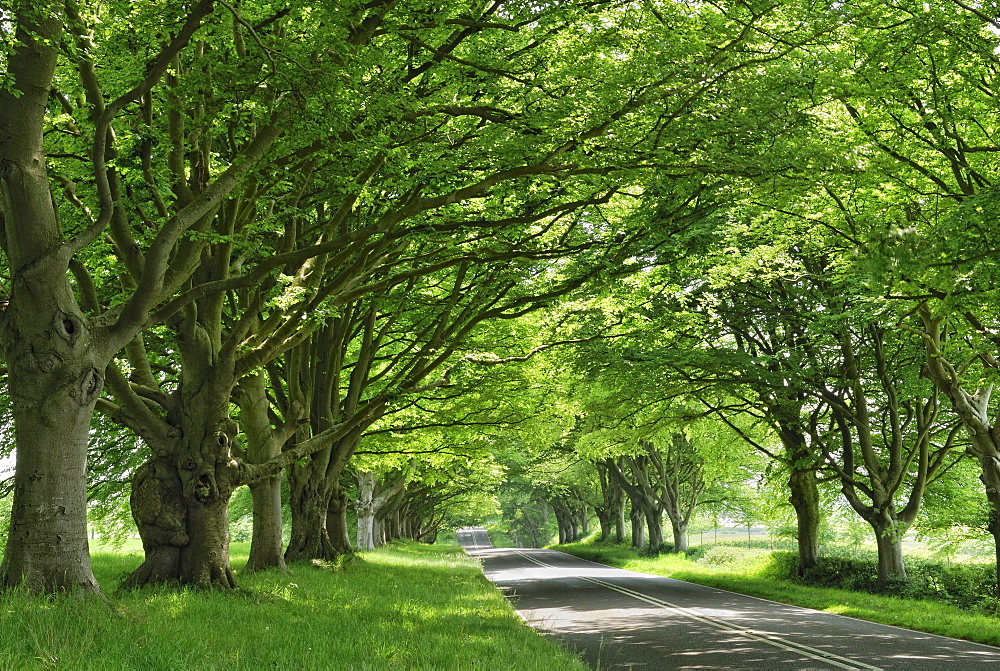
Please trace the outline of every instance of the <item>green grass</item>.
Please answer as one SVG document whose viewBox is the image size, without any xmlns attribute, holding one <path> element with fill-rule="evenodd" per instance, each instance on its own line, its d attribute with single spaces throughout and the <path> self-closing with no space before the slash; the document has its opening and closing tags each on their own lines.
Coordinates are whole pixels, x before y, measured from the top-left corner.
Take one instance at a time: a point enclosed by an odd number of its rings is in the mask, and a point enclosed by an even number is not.
<svg viewBox="0 0 1000 671">
<path fill-rule="evenodd" d="M 342 570 L 307 564 L 293 565 L 290 573 L 271 572 L 238 576 L 241 589 L 237 594 L 158 588 L 116 595 L 112 590 L 142 559 L 127 546 L 119 553 L 94 552 L 94 572 L 109 596 L 108 601 L 64 595 L 51 598 L 33 598 L 17 591 L 0 595 L 0 669 L 52 667 L 71 669 L 471 669 L 584 669 L 578 660 L 524 625 L 501 596 L 483 576 L 477 561 L 464 555 L 457 546 L 397 544 L 365 554 Z M 233 544 L 233 565 L 238 571 L 246 561 L 249 544 Z"/>
<path fill-rule="evenodd" d="M 913 599 L 810 586 L 768 575 L 770 552 L 759 550 L 732 553 L 732 560 L 715 565 L 692 561 L 681 555 L 666 554 L 655 557 L 643 557 L 626 545 L 577 543 L 552 547 L 577 556 L 608 565 L 645 573 L 665 576 L 762 598 L 910 629 L 1000 646 L 1000 619 L 983 614 L 971 613 L 952 605 L 927 600 Z"/>
</svg>

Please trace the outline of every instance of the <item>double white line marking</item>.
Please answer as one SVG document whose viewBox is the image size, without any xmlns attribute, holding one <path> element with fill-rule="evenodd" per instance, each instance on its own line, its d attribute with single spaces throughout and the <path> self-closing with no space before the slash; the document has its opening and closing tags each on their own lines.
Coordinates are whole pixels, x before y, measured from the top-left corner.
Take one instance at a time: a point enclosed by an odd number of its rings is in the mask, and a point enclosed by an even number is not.
<svg viewBox="0 0 1000 671">
<path fill-rule="evenodd" d="M 574 575 L 573 577 L 607 588 L 668 611 L 700 622 L 721 631 L 732 633 L 788 651 L 803 655 L 841 669 L 860 669 L 874 671 L 881 671 L 880 667 L 873 666 L 799 643 L 788 640 L 766 632 L 757 631 L 735 626 L 723 620 L 703 615 L 678 605 L 592 577 Z M 559 568 L 521 552 L 516 553 L 531 562 L 546 568 Z"/>
</svg>

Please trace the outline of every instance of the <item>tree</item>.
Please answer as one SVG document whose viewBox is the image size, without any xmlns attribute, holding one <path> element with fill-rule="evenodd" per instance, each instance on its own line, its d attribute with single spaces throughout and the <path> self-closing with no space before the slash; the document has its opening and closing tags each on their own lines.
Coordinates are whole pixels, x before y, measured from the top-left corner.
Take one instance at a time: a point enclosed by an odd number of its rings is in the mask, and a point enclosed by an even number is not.
<svg viewBox="0 0 1000 671">
<path fill-rule="evenodd" d="M 0 581 L 46 591 L 74 586 L 96 592 L 86 552 L 84 472 L 88 431 L 95 406 L 142 437 L 150 457 L 136 473 L 131 497 L 148 557 L 129 585 L 166 581 L 227 588 L 235 584 L 227 559 L 227 500 L 237 485 L 260 482 L 258 504 L 274 506 L 274 475 L 287 465 L 317 456 L 314 487 L 313 518 L 339 519 L 339 475 L 363 431 L 399 398 L 428 382 L 477 324 L 535 309 L 615 266 L 641 267 L 666 244 L 664 225 L 683 225 L 723 202 L 721 173 L 774 172 L 746 167 L 754 152 L 739 151 L 767 113 L 746 115 L 730 91 L 841 20 L 837 11 L 803 23 L 809 3 L 759 8 L 740 2 L 701 5 L 452 3 L 429 14 L 421 3 L 253 4 L 243 7 L 220 2 L 78 5 L 24 0 L 11 9 L 15 39 L 0 100 L 3 249 L 11 271 L 1 336 L 14 406 L 18 458 L 11 526 Z M 465 314 L 467 304 L 429 319 L 448 333 L 418 333 L 401 348 L 371 343 L 400 310 L 385 303 L 413 281 L 433 294 L 433 276 L 460 293 L 473 287 L 502 296 L 490 310 Z M 330 372 L 337 377 L 355 365 L 358 391 L 375 392 L 351 411 L 298 396 L 299 380 L 271 373 L 285 357 L 293 374 L 309 377 L 312 353 L 297 349 L 328 325 L 345 355 L 363 354 Z M 275 410 L 271 430 L 254 422 L 253 455 L 244 454 L 231 411 L 234 391 L 262 369 L 286 387 L 291 404 Z M 291 554 L 336 551 L 299 526 Z M 627 216 L 647 194 L 658 221 Z M 706 171 L 703 162 L 726 154 L 733 164 Z M 304 484 L 292 495 L 301 510 L 313 493 Z M 242 399 L 248 417 L 262 405 Z M 526 278 L 535 294 L 516 288 Z M 99 398 L 105 383 L 115 399 Z"/>
<path fill-rule="evenodd" d="M 12 523 L 0 572 L 0 582 L 9 585 L 25 583 L 35 590 L 77 589 L 93 592 L 99 590 L 90 569 L 86 538 L 85 479 L 86 446 L 93 410 L 105 383 L 105 371 L 113 356 L 146 326 L 149 312 L 184 283 L 202 246 L 183 234 L 211 216 L 242 175 L 252 169 L 281 131 L 266 121 L 230 147 L 229 162 L 211 176 L 205 173 L 205 189 L 199 197 L 178 198 L 156 216 L 140 240 L 148 254 L 139 254 L 140 245 L 129 226 L 129 213 L 123 205 L 124 189 L 114 155 L 112 124 L 129 106 L 147 99 L 212 11 L 211 1 L 197 3 L 181 14 L 165 10 L 162 46 L 120 65 L 124 78 L 137 75 L 123 87 L 117 81 L 107 95 L 102 90 L 92 58 L 92 37 L 75 3 L 23 2 L 14 6 L 15 45 L 7 60 L 9 78 L 0 94 L 0 172 L 3 194 L 3 248 L 11 275 L 2 323 L 3 358 L 9 363 L 8 384 L 14 404 L 17 450 Z M 74 50 L 66 50 L 79 78 L 69 85 L 86 96 L 88 104 L 76 120 L 93 186 L 84 201 L 75 192 L 75 182 L 66 180 L 65 199 L 86 216 L 65 223 L 63 206 L 57 211 L 46 162 L 48 100 L 51 92 L 57 100 L 67 101 L 66 93 L 53 87 L 62 46 L 76 42 Z M 134 263 L 127 268 L 129 290 L 117 308 L 105 311 L 91 301 L 90 279 L 77 254 L 100 239 L 107 229 L 113 245 Z M 79 299 L 68 279 L 72 270 L 83 299 Z M 151 66 L 143 69 L 130 67 L 152 55 Z"/>
<path fill-rule="evenodd" d="M 594 463 L 598 473 L 602 499 L 595 507 L 601 529 L 601 542 L 607 542 L 614 534 L 614 542 L 621 543 L 625 541 L 625 495 L 618 481 L 610 474 L 608 466 L 599 460 Z"/>
<path fill-rule="evenodd" d="M 840 355 L 835 375 L 822 383 L 819 394 L 830 406 L 839 442 L 835 445 L 823 444 L 824 455 L 841 480 L 843 493 L 851 507 L 874 529 L 878 551 L 878 578 L 880 584 L 906 577 L 902 554 L 902 537 L 917 518 L 926 488 L 953 465 L 957 458 L 949 458 L 960 426 L 939 421 L 939 393 L 919 379 L 920 363 L 914 341 L 909 337 L 892 338 L 881 314 L 872 319 L 859 315 L 853 325 L 846 319 L 838 334 Z"/>
<path fill-rule="evenodd" d="M 378 517 L 385 517 L 387 504 L 403 492 L 411 476 L 408 468 L 393 479 L 380 485 L 376 491 L 375 473 L 370 470 L 358 470 L 358 498 L 355 504 L 357 515 L 357 548 L 362 551 L 373 550 L 376 546 L 376 538 L 381 542 L 381 532 L 376 529 Z"/>
<path fill-rule="evenodd" d="M 866 179 L 831 185 L 828 190 L 843 223 L 835 229 L 868 259 L 858 269 L 881 294 L 906 306 L 900 327 L 922 338 L 926 357 L 925 373 L 947 400 L 968 432 L 991 510 L 989 528 L 1000 556 L 1000 474 L 990 395 L 995 344 L 991 332 L 995 300 L 990 285 L 995 273 L 992 261 L 997 245 L 989 225 L 997 171 L 994 127 L 987 112 L 996 102 L 994 75 L 997 62 L 991 15 L 979 7 L 956 0 L 871 9 L 853 24 L 860 51 L 868 55 L 847 71 L 837 100 L 849 122 L 840 133 L 861 147 Z M 880 28 L 888 17 L 898 26 L 890 40 Z"/>
</svg>

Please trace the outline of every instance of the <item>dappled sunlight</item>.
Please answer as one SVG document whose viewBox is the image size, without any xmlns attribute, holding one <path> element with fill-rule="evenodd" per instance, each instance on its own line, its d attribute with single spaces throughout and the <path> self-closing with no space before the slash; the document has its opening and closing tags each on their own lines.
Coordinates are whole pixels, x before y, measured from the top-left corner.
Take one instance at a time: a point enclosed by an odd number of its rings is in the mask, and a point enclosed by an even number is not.
<svg viewBox="0 0 1000 671">
<path fill-rule="evenodd" d="M 372 668 L 438 669 L 443 668 L 523 668 L 579 669 L 576 661 L 527 628 L 483 577 L 478 560 L 457 553 L 452 547 L 394 546 L 370 553 L 342 570 L 319 569 L 305 562 L 293 564 L 290 572 L 268 571 L 240 577 L 240 591 L 226 593 L 155 586 L 112 596 L 113 610 L 95 600 L 73 604 L 58 596 L 51 601 L 7 598 L 8 609 L 0 609 L 0 647 L 7 655 L 1 668 L 32 668 L 43 659 L 59 660 L 59 668 L 290 668 L 325 669 L 338 666 L 336 660 L 361 660 Z M 117 572 L 132 570 L 142 557 L 116 558 L 111 565 Z M 104 557 L 97 555 L 94 561 L 104 573 Z"/>
</svg>

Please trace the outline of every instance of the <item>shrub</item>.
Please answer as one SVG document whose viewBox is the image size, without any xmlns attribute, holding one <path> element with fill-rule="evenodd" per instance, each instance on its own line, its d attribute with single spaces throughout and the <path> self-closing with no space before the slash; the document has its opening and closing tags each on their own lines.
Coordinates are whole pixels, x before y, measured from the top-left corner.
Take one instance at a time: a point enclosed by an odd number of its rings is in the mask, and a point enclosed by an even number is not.
<svg viewBox="0 0 1000 671">
<path fill-rule="evenodd" d="M 760 571 L 765 567 L 771 553 L 769 550 L 741 548 L 743 547 L 723 545 L 716 545 L 705 550 L 702 556 L 695 561 L 700 564 L 716 568 Z"/>
<path fill-rule="evenodd" d="M 639 556 L 647 558 L 654 558 L 658 556 L 662 553 L 669 553 L 673 552 L 674 546 L 672 543 L 666 542 L 657 547 L 649 545 L 639 550 Z"/>
<path fill-rule="evenodd" d="M 839 556 L 826 556 L 819 558 L 817 565 L 801 577 L 796 576 L 797 554 L 793 552 L 774 552 L 765 571 L 770 576 L 798 581 L 811 585 L 912 598 L 942 601 L 959 607 L 978 610 L 988 614 L 1000 613 L 1000 600 L 994 598 L 996 587 L 995 564 L 949 564 L 912 558 L 906 560 L 907 579 L 893 580 L 881 586 L 877 585 L 877 561 L 874 556 L 858 558 Z"/>
<path fill-rule="evenodd" d="M 689 548 L 686 552 L 686 558 L 692 561 L 697 561 L 703 558 L 707 551 L 706 546 L 695 546 L 697 547 Z"/>
</svg>

